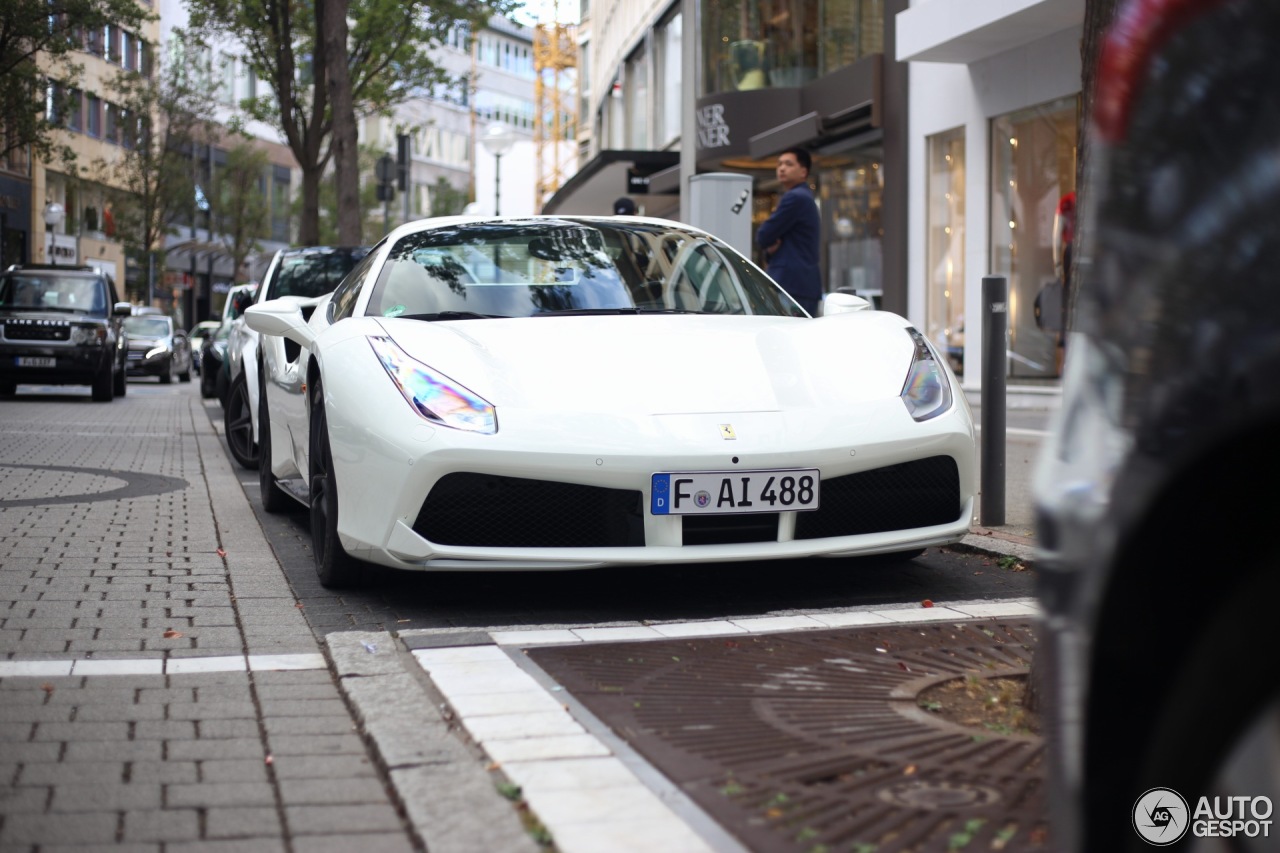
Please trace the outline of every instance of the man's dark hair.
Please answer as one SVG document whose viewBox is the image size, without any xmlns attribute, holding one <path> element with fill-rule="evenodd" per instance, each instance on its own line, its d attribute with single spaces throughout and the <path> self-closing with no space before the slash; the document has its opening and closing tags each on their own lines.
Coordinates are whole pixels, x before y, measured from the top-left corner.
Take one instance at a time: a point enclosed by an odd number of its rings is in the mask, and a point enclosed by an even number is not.
<svg viewBox="0 0 1280 853">
<path fill-rule="evenodd" d="M 812 172 L 812 159 L 810 153 L 803 148 L 797 147 L 793 147 L 785 149 L 779 153 L 779 156 L 790 153 L 794 156 L 798 164 L 804 168 L 808 172 Z"/>
</svg>

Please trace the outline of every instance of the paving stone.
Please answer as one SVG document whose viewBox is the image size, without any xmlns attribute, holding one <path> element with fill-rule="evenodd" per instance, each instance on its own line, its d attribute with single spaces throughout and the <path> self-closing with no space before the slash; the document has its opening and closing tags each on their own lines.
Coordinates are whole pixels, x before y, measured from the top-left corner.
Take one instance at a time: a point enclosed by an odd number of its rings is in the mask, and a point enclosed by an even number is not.
<svg viewBox="0 0 1280 853">
<path fill-rule="evenodd" d="M 349 853 L 354 850 L 358 850 L 362 853 L 410 853 L 417 849 L 403 833 L 391 833 L 356 835 L 299 836 L 291 840 L 294 853 Z"/>
<path fill-rule="evenodd" d="M 198 703 L 170 706 L 168 718 L 172 720 L 191 720 L 200 721 L 246 719 L 257 720 L 257 712 L 252 702 L 247 699 L 243 701 L 220 701 L 216 699 L 206 701 L 203 696 Z"/>
<path fill-rule="evenodd" d="M 213 839 L 267 836 L 282 833 L 280 817 L 273 803 L 270 807 L 210 808 L 206 814 L 205 837 Z"/>
<path fill-rule="evenodd" d="M 73 740 L 66 743 L 65 761 L 100 761 L 163 760 L 165 745 L 160 741 L 85 741 Z"/>
<path fill-rule="evenodd" d="M 116 839 L 118 816 L 113 812 L 78 814 L 75 820 L 68 820 L 64 814 L 19 814 L 7 815 L 0 830 L 0 846 L 23 844 L 55 845 L 60 844 L 98 845 L 111 845 Z"/>
<path fill-rule="evenodd" d="M 315 718 L 298 717 L 284 718 L 268 718 L 264 721 L 267 732 L 272 735 L 279 734 L 342 734 L 351 732 L 355 729 L 350 716 L 332 716 Z"/>
<path fill-rule="evenodd" d="M 314 735 L 308 736 L 274 735 L 269 738 L 269 743 L 273 753 L 278 756 L 293 755 L 323 755 L 352 754 L 365 755 L 366 749 L 364 741 L 355 733 L 340 735 Z"/>
<path fill-rule="evenodd" d="M 129 739 L 129 724 L 122 722 L 95 722 L 79 723 L 72 722 L 68 723 L 38 723 L 32 739 L 38 741 L 123 741 Z"/>
<path fill-rule="evenodd" d="M 28 762 L 23 765 L 17 781 L 18 785 L 73 785 L 77 783 L 88 783 L 111 785 L 123 783 L 125 773 L 125 761 L 68 761 L 59 763 Z"/>
<path fill-rule="evenodd" d="M 249 783 L 260 782 L 265 784 L 269 781 L 264 758 L 252 759 L 205 760 L 198 763 L 200 777 L 197 781 L 208 783 L 226 782 Z"/>
<path fill-rule="evenodd" d="M 94 704 L 79 706 L 76 710 L 76 722 L 135 721 L 155 721 L 164 720 L 166 715 L 166 707 L 158 704 Z"/>
<path fill-rule="evenodd" d="M 198 782 L 200 778 L 199 763 L 192 761 L 139 761 L 130 763 L 126 770 L 131 782 L 140 783 L 175 784 Z"/>
<path fill-rule="evenodd" d="M 194 740 L 197 735 L 196 723 L 184 720 L 160 720 L 156 721 L 144 720 L 136 723 L 133 736 L 135 740 Z"/>
<path fill-rule="evenodd" d="M 322 834 L 337 832 L 354 832 L 388 830 L 400 830 L 402 826 L 399 816 L 390 805 L 367 804 L 362 805 L 290 806 L 285 809 L 291 832 L 295 835 Z"/>
<path fill-rule="evenodd" d="M 305 779 L 367 777 L 377 775 L 374 766 L 366 756 L 351 755 L 341 756 L 282 756 L 273 758 L 273 766 L 278 779 Z"/>
<path fill-rule="evenodd" d="M 367 803 L 378 804 L 387 802 L 388 797 L 384 784 L 380 779 L 371 776 L 358 778 L 344 777 L 332 779 L 282 778 L 277 781 L 282 800 L 287 805 L 360 804 Z"/>
<path fill-rule="evenodd" d="M 211 720 L 203 720 L 198 723 L 188 723 L 197 731 L 200 740 L 233 739 L 240 739 L 256 737 L 260 735 L 260 728 L 257 719 L 215 719 Z"/>
<path fill-rule="evenodd" d="M 166 853 L 284 853 L 286 849 L 283 841 L 278 838 L 259 838 L 257 839 L 237 839 L 221 841 L 215 840 L 203 840 L 192 843 L 172 843 L 165 846 Z"/>
<path fill-rule="evenodd" d="M 227 739 L 205 739 L 189 742 L 178 741 L 165 744 L 168 759 L 189 760 L 220 759 L 252 759 L 263 760 L 266 753 L 260 738 L 229 738 Z"/>
<path fill-rule="evenodd" d="M 129 811 L 124 814 L 123 821 L 124 826 L 123 837 L 125 841 L 156 841 L 165 843 L 167 848 L 172 842 L 190 841 L 199 837 L 199 815 L 193 808 L 180 810 L 166 809 L 164 810 Z"/>
<path fill-rule="evenodd" d="M 61 784 L 55 786 L 51 812 L 77 812 L 118 811 L 159 808 L 161 803 L 161 784 L 144 782 L 124 784 Z"/>
<path fill-rule="evenodd" d="M 206 808 L 218 806 L 261 806 L 268 803 L 274 807 L 274 797 L 271 785 L 266 783 L 237 782 L 204 782 L 193 784 L 177 784 L 165 786 L 165 802 L 168 807 L 195 807 Z"/>
</svg>

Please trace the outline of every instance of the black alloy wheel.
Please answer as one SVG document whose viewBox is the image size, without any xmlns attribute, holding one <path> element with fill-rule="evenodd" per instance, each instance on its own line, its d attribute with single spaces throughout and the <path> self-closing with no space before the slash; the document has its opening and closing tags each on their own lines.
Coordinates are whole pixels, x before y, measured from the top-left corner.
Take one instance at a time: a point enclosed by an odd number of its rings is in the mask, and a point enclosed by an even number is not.
<svg viewBox="0 0 1280 853">
<path fill-rule="evenodd" d="M 123 363 L 118 365 L 119 369 L 114 371 L 113 380 L 113 387 L 114 395 L 118 397 L 122 397 L 126 395 L 127 389 L 127 380 L 126 367 Z"/>
<path fill-rule="evenodd" d="M 283 513 L 297 503 L 279 488 L 278 480 L 272 472 L 271 430 L 266 391 L 265 366 L 261 366 L 259 372 L 259 461 L 258 465 L 260 493 L 264 511 L 272 514 Z"/>
<path fill-rule="evenodd" d="M 259 468 L 259 446 L 254 442 L 251 406 L 244 371 L 233 382 L 228 393 L 224 411 L 225 436 L 232 456 L 244 468 L 252 470 Z"/>
<path fill-rule="evenodd" d="M 317 574 L 322 586 L 332 589 L 358 587 L 368 582 L 367 574 L 360 563 L 344 551 L 337 530 L 339 506 L 337 485 L 335 480 L 322 389 L 317 381 L 312 390 L 309 466 L 310 530 Z"/>
</svg>

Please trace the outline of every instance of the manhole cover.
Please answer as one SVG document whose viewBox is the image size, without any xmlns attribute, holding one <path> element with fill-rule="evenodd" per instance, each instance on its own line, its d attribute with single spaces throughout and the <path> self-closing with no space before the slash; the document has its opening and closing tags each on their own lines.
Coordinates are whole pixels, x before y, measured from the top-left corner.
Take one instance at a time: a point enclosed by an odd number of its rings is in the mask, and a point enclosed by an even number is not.
<svg viewBox="0 0 1280 853">
<path fill-rule="evenodd" d="M 1031 623 L 994 621 L 646 642 L 534 648 L 528 655 L 751 850 L 914 851 L 1048 849 L 1043 742 L 1037 737 L 987 734 L 937 721 L 915 707 L 915 694 L 945 678 L 1027 667 L 1035 644 Z"/>
</svg>

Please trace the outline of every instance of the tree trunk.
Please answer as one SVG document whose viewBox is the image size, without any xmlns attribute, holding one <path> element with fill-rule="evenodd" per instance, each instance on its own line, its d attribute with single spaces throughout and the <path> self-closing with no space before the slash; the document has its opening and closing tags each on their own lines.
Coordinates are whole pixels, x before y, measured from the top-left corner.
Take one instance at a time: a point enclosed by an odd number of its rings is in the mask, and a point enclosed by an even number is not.
<svg viewBox="0 0 1280 853">
<path fill-rule="evenodd" d="M 302 178 L 302 203 L 299 220 L 298 244 L 304 246 L 312 246 L 319 244 L 319 204 L 320 186 L 323 170 L 323 165 L 306 165 L 300 163 Z"/>
<path fill-rule="evenodd" d="M 318 6 L 324 6 L 321 33 L 325 43 L 333 133 L 332 146 L 336 183 L 338 240 L 340 244 L 350 246 L 362 243 L 362 233 L 359 196 L 359 171 L 357 141 L 357 130 L 348 60 L 348 18 L 349 0 L 320 0 Z"/>
</svg>

